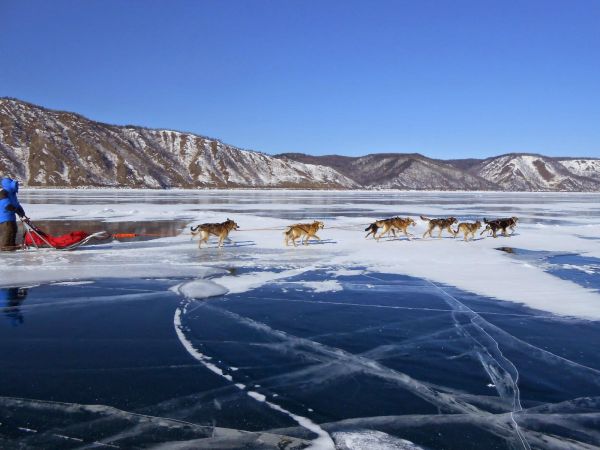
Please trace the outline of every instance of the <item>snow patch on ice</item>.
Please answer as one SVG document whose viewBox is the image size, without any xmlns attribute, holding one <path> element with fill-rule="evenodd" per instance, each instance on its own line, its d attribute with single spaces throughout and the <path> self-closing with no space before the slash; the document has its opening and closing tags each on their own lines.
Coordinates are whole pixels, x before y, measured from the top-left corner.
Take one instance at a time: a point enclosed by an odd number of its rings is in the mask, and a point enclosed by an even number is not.
<svg viewBox="0 0 600 450">
<path fill-rule="evenodd" d="M 373 430 L 336 432 L 333 435 L 338 450 L 362 450 L 366 449 L 373 450 L 422 450 L 423 448 L 407 440 L 394 437 L 384 432 Z"/>
<path fill-rule="evenodd" d="M 291 277 L 311 269 L 309 267 L 305 268 L 286 270 L 279 272 L 272 272 L 268 271 L 262 272 L 257 272 L 235 276 L 225 276 L 217 279 L 220 285 L 226 288 L 228 292 L 234 294 L 241 293 L 258 288 L 266 284 L 274 281 Z"/>
<path fill-rule="evenodd" d="M 189 299 L 199 299 L 225 295 L 228 291 L 226 288 L 212 281 L 200 279 L 188 282 L 182 283 L 172 287 L 170 290 Z"/>
<path fill-rule="evenodd" d="M 326 272 L 329 275 L 331 275 L 335 277 L 346 276 L 355 276 L 360 275 L 364 273 L 364 270 L 352 269 L 338 269 L 334 270 L 330 270 Z"/>
<path fill-rule="evenodd" d="M 306 288 L 311 290 L 316 293 L 329 292 L 334 292 L 343 290 L 342 285 L 336 280 L 327 280 L 325 281 L 303 282 L 299 283 Z"/>
</svg>

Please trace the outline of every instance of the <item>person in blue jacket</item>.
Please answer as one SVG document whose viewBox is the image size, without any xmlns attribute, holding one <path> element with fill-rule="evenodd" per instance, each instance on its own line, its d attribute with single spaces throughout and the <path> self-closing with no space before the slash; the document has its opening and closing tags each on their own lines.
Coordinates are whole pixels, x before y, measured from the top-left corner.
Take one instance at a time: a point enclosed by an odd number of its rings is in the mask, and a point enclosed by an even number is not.
<svg viewBox="0 0 600 450">
<path fill-rule="evenodd" d="M 18 181 L 8 178 L 3 178 L 0 183 L 0 250 L 7 251 L 16 250 L 16 240 L 17 230 L 16 215 L 27 220 L 25 213 L 17 198 L 19 186 Z"/>
</svg>

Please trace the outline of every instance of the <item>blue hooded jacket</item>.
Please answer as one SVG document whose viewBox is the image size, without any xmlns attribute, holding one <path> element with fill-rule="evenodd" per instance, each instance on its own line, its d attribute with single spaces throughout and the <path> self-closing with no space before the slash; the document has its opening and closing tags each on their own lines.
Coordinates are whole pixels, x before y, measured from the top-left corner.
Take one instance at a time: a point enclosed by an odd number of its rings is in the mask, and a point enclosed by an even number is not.
<svg viewBox="0 0 600 450">
<path fill-rule="evenodd" d="M 18 200 L 16 195 L 18 192 L 19 186 L 18 181 L 8 178 L 4 178 L 1 180 L 0 201 L 0 223 L 9 222 L 16 222 L 16 213 L 22 218 L 25 214 L 25 213 Z"/>
</svg>

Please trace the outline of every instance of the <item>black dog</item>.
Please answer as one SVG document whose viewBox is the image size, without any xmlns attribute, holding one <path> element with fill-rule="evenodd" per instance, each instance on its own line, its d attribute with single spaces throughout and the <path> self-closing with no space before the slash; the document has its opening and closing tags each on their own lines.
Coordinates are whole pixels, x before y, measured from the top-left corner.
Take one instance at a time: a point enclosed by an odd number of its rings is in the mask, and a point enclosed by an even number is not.
<svg viewBox="0 0 600 450">
<path fill-rule="evenodd" d="M 501 230 L 503 235 L 504 236 L 508 236 L 507 229 L 511 230 L 512 235 L 519 219 L 515 216 L 508 218 L 503 218 L 491 220 L 484 219 L 484 223 L 486 224 L 486 228 L 479 234 L 481 235 L 487 231 L 491 233 L 495 239 L 497 236 L 497 231 Z"/>
</svg>

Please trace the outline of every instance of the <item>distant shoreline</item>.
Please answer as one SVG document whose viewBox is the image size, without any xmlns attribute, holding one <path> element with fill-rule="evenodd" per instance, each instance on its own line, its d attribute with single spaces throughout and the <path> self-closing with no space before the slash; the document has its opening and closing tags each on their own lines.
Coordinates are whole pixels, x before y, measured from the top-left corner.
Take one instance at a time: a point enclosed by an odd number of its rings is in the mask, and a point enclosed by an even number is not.
<svg viewBox="0 0 600 450">
<path fill-rule="evenodd" d="M 328 193 L 391 193 L 398 194 L 402 193 L 413 194 L 529 194 L 535 194 L 580 195 L 584 194 L 595 195 L 600 195 L 600 191 L 495 191 L 487 190 L 483 191 L 469 190 L 411 190 L 389 189 L 317 189 L 295 188 L 176 188 L 164 189 L 142 188 L 118 187 L 79 187 L 75 188 L 69 187 L 21 187 L 19 193 L 25 193 L 29 191 L 34 192 L 64 192 L 68 191 L 79 192 L 129 192 L 152 193 L 173 193 L 182 192 L 187 193 L 200 192 L 204 193 L 211 192 L 216 192 L 220 193 L 227 192 L 283 192 Z"/>
</svg>

